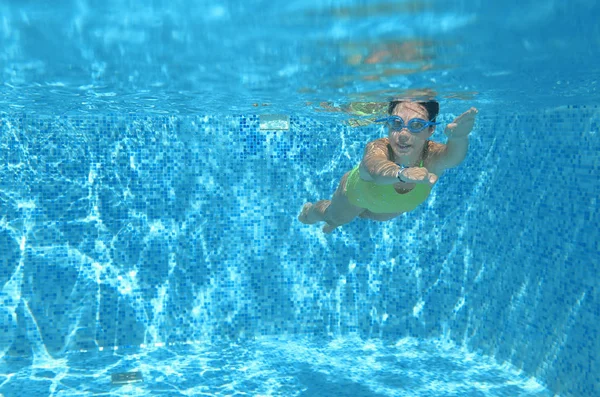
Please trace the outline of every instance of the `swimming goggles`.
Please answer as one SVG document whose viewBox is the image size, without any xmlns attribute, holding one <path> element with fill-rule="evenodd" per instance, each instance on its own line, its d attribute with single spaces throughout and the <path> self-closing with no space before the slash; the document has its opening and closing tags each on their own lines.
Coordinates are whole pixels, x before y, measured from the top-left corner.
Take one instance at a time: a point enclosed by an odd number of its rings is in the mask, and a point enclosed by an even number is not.
<svg viewBox="0 0 600 397">
<path fill-rule="evenodd" d="M 382 118 L 375 120 L 375 122 L 384 122 L 394 131 L 399 131 L 406 127 L 410 132 L 414 133 L 418 133 L 430 126 L 434 126 L 442 123 L 437 122 L 429 121 L 423 119 L 417 118 L 410 119 L 406 125 L 401 117 L 393 115 L 388 117 Z"/>
</svg>

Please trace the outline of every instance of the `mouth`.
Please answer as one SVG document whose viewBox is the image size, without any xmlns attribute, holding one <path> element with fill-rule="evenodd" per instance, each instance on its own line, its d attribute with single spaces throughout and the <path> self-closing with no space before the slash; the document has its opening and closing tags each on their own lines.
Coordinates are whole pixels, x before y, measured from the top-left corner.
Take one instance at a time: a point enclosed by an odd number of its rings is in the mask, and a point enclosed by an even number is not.
<svg viewBox="0 0 600 397">
<path fill-rule="evenodd" d="M 411 145 L 403 144 L 398 144 L 398 148 L 401 150 L 407 150 L 411 148 L 412 147 Z"/>
</svg>

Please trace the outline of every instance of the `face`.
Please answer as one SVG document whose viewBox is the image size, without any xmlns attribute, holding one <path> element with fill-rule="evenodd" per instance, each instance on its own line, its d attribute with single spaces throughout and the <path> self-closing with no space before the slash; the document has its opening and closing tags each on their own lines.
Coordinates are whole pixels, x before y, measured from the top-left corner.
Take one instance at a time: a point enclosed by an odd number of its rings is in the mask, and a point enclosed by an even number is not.
<svg viewBox="0 0 600 397">
<path fill-rule="evenodd" d="M 406 127 L 399 131 L 389 128 L 388 135 L 389 141 L 393 151 L 396 156 L 408 156 L 420 154 L 426 141 L 434 132 L 435 127 L 431 126 L 417 133 L 411 133 Z M 410 120 L 414 118 L 419 118 L 425 120 L 429 120 L 428 114 L 425 108 L 419 104 L 411 102 L 402 102 L 396 106 L 392 114 L 401 117 L 405 124 Z"/>
</svg>

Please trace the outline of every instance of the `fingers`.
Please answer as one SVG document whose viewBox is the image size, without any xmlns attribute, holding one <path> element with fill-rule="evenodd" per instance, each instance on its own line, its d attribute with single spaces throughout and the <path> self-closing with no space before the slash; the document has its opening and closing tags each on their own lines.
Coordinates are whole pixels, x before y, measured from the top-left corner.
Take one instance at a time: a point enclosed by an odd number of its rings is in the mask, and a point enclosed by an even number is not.
<svg viewBox="0 0 600 397">
<path fill-rule="evenodd" d="M 464 122 L 468 120 L 474 120 L 475 116 L 477 115 L 478 111 L 476 108 L 473 107 L 468 110 L 455 119 L 455 120 L 452 124 L 456 124 Z"/>
<path fill-rule="evenodd" d="M 416 167 L 409 169 L 410 171 L 404 173 L 404 179 L 406 183 L 428 184 L 432 186 L 436 183 L 438 179 L 437 175 L 430 172 L 424 167 Z"/>
<path fill-rule="evenodd" d="M 475 116 L 478 112 L 478 110 L 476 108 L 472 107 L 471 108 L 462 114 L 461 117 L 475 117 Z"/>
<path fill-rule="evenodd" d="M 439 177 L 436 175 L 432 173 L 429 173 L 428 177 L 428 181 L 431 186 L 432 186 L 438 181 Z"/>
<path fill-rule="evenodd" d="M 403 181 L 406 183 L 427 184 L 432 186 L 438 181 L 439 177 L 435 174 L 430 172 L 424 167 L 413 167 L 406 169 L 403 173 Z"/>
</svg>

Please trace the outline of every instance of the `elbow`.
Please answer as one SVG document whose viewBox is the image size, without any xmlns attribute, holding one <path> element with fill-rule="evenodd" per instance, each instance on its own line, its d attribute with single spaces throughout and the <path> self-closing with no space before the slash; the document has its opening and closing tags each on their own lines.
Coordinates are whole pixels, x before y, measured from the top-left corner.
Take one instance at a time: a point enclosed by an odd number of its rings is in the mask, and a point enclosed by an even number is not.
<svg viewBox="0 0 600 397">
<path fill-rule="evenodd" d="M 369 170 L 365 165 L 361 164 L 359 168 L 359 177 L 364 180 L 369 181 L 375 181 L 376 177 L 373 176 L 373 173 L 369 171 Z"/>
<path fill-rule="evenodd" d="M 361 165 L 359 168 L 359 175 L 361 179 L 370 180 L 373 178 L 366 168 Z"/>
</svg>

